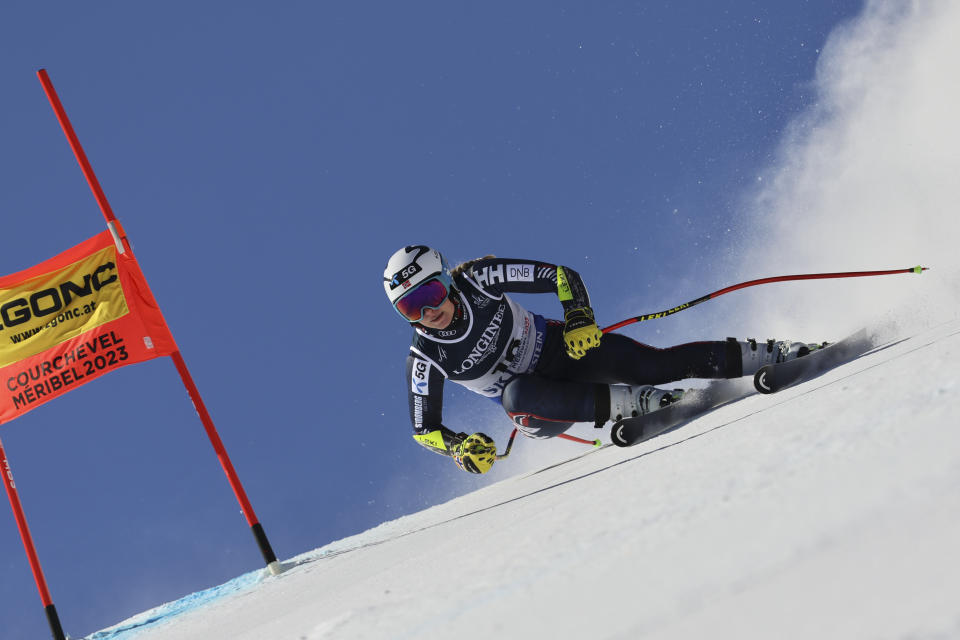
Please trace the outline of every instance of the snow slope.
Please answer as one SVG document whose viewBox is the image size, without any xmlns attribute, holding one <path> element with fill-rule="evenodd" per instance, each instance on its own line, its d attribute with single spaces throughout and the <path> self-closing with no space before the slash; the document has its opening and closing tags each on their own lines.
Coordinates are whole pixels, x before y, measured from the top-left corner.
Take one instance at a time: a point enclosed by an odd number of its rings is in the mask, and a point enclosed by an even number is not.
<svg viewBox="0 0 960 640">
<path fill-rule="evenodd" d="M 90 638 L 161 640 L 317 640 L 337 638 L 804 638 L 960 638 L 960 436 L 956 417 L 960 411 L 960 320 L 954 320 L 905 339 L 897 339 L 863 357 L 774 396 L 751 395 L 653 441 L 629 449 L 603 448 L 537 472 L 523 474 L 293 559 L 289 570 L 275 578 L 250 573 L 227 585 L 143 615 Z M 516 447 L 536 447 L 536 441 L 518 441 Z"/>
</svg>

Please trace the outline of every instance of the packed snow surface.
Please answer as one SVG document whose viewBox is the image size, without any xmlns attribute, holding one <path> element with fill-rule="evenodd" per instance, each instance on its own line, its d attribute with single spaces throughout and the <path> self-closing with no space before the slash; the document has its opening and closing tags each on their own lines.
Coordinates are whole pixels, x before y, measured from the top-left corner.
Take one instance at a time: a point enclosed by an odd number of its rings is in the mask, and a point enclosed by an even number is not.
<svg viewBox="0 0 960 640">
<path fill-rule="evenodd" d="M 287 561 L 287 571 L 275 577 L 258 570 L 227 584 L 161 607 L 89 637 L 99 640 L 269 640 L 483 638 L 951 638 L 960 637 L 960 384 L 960 321 L 955 320 L 906 338 L 896 338 L 862 357 L 773 396 L 751 394 L 652 441 L 627 449 L 603 448 L 538 471 L 525 473 Z M 521 439 L 514 448 L 538 446 Z"/>
</svg>

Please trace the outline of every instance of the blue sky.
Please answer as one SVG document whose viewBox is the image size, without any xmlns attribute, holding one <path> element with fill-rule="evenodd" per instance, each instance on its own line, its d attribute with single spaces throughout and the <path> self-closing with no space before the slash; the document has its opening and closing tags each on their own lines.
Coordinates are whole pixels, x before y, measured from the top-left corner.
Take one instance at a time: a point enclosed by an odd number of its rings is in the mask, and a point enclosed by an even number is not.
<svg viewBox="0 0 960 640">
<path fill-rule="evenodd" d="M 828 32 L 857 13 L 861 3 L 825 0 L 792 3 L 738 2 L 249 3 L 7 2 L 0 11 L 0 70 L 3 89 L 0 274 L 19 271 L 103 230 L 102 218 L 34 74 L 46 67 L 156 296 L 278 556 L 286 558 L 450 497 L 488 480 L 461 476 L 448 461 L 419 449 L 410 438 L 402 367 L 409 331 L 388 307 L 379 279 L 388 254 L 406 243 L 431 243 L 455 261 L 488 254 L 549 260 L 578 269 L 590 289 L 601 325 L 673 306 L 734 282 L 723 268 L 749 223 L 739 208 L 772 159 L 787 122 L 818 99 L 810 80 Z M 115 372 L 0 428 L 54 600 L 68 633 L 84 636 L 141 610 L 232 578 L 261 564 L 256 546 L 169 358 Z M 0 515 L 0 614 L 4 638 L 41 638 L 49 633 L 11 513 Z M 511 426 L 495 419 L 488 401 L 451 389 L 447 422 L 455 429 L 482 428 L 502 442 Z M 681 324 L 633 327 L 627 334 L 651 342 L 720 337 L 691 330 L 697 311 Z M 535 311 L 556 315 L 560 305 L 546 296 L 522 300 Z M 759 264 L 755 278 L 781 271 Z M 509 476 L 508 460 L 492 475 Z"/>
</svg>

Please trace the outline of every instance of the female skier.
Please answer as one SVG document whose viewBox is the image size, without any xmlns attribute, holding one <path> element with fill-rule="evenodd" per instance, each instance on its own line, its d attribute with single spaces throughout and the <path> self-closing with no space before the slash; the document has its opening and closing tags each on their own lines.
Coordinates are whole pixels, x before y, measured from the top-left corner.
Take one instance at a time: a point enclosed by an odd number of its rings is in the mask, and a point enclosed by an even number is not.
<svg viewBox="0 0 960 640">
<path fill-rule="evenodd" d="M 647 413 L 679 400 L 683 390 L 666 390 L 650 386 L 688 378 L 733 378 L 753 374 L 762 366 L 807 354 L 811 345 L 786 341 L 760 343 L 734 340 L 699 342 L 658 349 L 615 333 L 603 335 L 595 322 L 587 291 L 579 275 L 568 267 L 525 259 L 500 259 L 490 256 L 462 264 L 452 270 L 439 251 L 420 245 L 402 247 L 390 259 L 384 272 L 384 289 L 395 310 L 415 329 L 405 367 L 414 440 L 431 450 L 452 457 L 459 467 L 471 473 L 487 473 L 495 460 L 496 444 L 484 433 L 457 433 L 442 424 L 442 399 L 444 380 L 448 378 L 478 393 L 498 401 L 522 433 L 531 438 L 550 438 L 565 432 L 574 422 L 604 422 Z M 564 321 L 550 320 L 521 308 L 507 293 L 557 293 L 564 312 Z"/>
</svg>

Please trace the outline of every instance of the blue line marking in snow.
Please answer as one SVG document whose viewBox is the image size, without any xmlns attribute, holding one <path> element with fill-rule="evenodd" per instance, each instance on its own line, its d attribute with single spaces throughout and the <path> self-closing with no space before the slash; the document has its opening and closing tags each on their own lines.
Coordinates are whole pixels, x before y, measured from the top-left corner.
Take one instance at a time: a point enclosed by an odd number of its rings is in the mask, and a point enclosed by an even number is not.
<svg viewBox="0 0 960 640">
<path fill-rule="evenodd" d="M 133 617 L 112 627 L 94 633 L 83 640 L 131 640 L 148 626 L 168 622 L 174 618 L 209 604 L 220 599 L 244 591 L 259 582 L 264 574 L 263 569 L 250 572 L 221 585 L 197 592 L 175 601 L 162 605 Z"/>
</svg>

